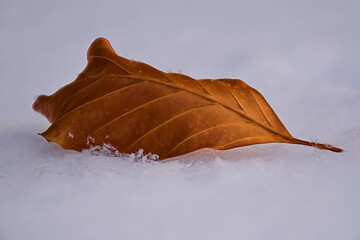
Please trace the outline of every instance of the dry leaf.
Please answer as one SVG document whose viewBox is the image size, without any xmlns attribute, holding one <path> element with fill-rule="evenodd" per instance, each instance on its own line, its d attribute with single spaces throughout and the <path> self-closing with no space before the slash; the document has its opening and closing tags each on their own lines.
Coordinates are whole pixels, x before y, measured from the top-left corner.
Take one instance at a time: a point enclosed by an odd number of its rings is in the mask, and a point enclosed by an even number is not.
<svg viewBox="0 0 360 240">
<path fill-rule="evenodd" d="M 41 135 L 49 141 L 57 143 L 66 149 L 81 150 L 97 145 L 107 144 L 114 147 L 121 152 L 135 152 L 141 148 L 148 152 L 157 153 L 161 159 L 177 156 L 203 148 L 210 148 L 222 150 L 248 145 L 264 143 L 289 143 L 306 145 L 341 153 L 342 149 L 328 145 L 300 140 L 292 137 L 270 106 L 259 92 L 240 80 L 228 79 L 209 80 L 211 79 L 197 80 L 185 75 L 174 73 L 165 73 L 141 62 L 126 59 L 117 55 L 108 41 L 103 38 L 98 38 L 90 46 L 88 52 L 88 65 L 79 75 L 75 81 L 65 86 L 50 96 L 39 96 L 32 108 L 41 113 L 53 124 Z"/>
</svg>

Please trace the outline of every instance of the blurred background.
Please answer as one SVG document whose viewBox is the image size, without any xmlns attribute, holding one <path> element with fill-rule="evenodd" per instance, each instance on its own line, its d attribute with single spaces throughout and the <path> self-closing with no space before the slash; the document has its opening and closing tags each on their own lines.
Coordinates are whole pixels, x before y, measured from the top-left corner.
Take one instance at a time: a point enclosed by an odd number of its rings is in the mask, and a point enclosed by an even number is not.
<svg viewBox="0 0 360 240">
<path fill-rule="evenodd" d="M 0 0 L 0 239 L 266 239 L 342 239 L 355 240 L 360 239 L 359 177 L 360 105 L 360 0 L 309 0 L 297 1 L 277 0 L 209 1 L 201 0 L 105 1 Z M 118 159 L 95 157 L 64 150 L 35 134 L 48 128 L 49 123 L 30 107 L 39 94 L 50 94 L 75 79 L 85 66 L 87 48 L 95 38 L 100 36 L 107 37 L 119 55 L 144 62 L 164 71 L 180 72 L 196 78 L 240 78 L 262 93 L 294 137 L 331 143 L 345 149 L 345 153 L 335 154 L 304 147 L 272 144 L 242 148 L 222 152 L 206 151 L 185 156 L 166 164 L 145 164 Z"/>
<path fill-rule="evenodd" d="M 86 52 L 89 45 L 96 37 L 103 36 L 109 39 L 118 54 L 131 59 L 140 60 L 164 71 L 182 72 L 195 78 L 240 78 L 263 93 L 285 124 L 292 130 L 308 136 L 300 119 L 310 124 L 321 117 L 325 123 L 316 127 L 328 129 L 330 124 L 334 125 L 346 120 L 353 125 L 360 119 L 349 120 L 344 108 L 359 109 L 355 100 L 359 100 L 360 77 L 360 34 L 358 30 L 360 2 L 353 0 L 337 1 L 333 0 L 299 1 L 301 2 L 279 0 L 271 1 L 258 0 L 252 1 L 204 1 L 200 0 L 182 1 L 142 1 L 138 0 L 126 1 L 42 1 L 0 0 L 0 49 L 1 109 L 19 116 L 25 111 L 32 117 L 43 118 L 34 114 L 30 114 L 33 98 L 40 94 L 49 94 L 73 80 L 86 64 Z"/>
</svg>

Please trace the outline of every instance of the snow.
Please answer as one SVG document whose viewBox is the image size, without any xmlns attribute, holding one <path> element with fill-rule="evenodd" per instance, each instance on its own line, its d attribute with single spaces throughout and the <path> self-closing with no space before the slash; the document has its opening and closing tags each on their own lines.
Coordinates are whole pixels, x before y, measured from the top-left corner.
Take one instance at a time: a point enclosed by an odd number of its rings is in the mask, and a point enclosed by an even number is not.
<svg viewBox="0 0 360 240">
<path fill-rule="evenodd" d="M 125 153 L 121 152 L 116 148 L 110 144 L 108 143 L 103 143 L 100 147 L 99 145 L 91 146 L 87 149 L 82 150 L 83 153 L 98 156 L 116 157 L 121 158 L 129 158 L 129 160 L 136 161 L 147 161 L 145 162 L 153 161 L 157 161 L 159 160 L 159 156 L 150 152 L 149 153 L 145 153 L 144 151 L 145 150 L 140 148 L 136 153 Z"/>
<path fill-rule="evenodd" d="M 337 1 L 308 0 L 295 2 L 279 0 L 231 1 L 159 1 L 44 1 L 4 1 L 0 3 L 0 224 L 0 240 L 41 239 L 264 239 L 335 239 L 360 240 L 360 80 L 360 34 L 358 30 L 360 2 L 351 0 Z M 31 105 L 38 94 L 49 94 L 73 80 L 85 66 L 87 46 L 98 36 L 106 36 L 119 54 L 131 59 L 143 61 L 163 70 L 179 71 L 197 78 L 241 78 L 263 94 L 290 131 L 295 137 L 329 143 L 344 148 L 345 152 L 340 154 L 318 150 L 310 147 L 281 144 L 258 145 L 224 151 L 202 150 L 164 162 L 153 162 L 130 156 L 118 158 L 92 155 L 71 151 L 66 151 L 36 135 L 50 126 L 45 118 L 32 111 Z"/>
</svg>

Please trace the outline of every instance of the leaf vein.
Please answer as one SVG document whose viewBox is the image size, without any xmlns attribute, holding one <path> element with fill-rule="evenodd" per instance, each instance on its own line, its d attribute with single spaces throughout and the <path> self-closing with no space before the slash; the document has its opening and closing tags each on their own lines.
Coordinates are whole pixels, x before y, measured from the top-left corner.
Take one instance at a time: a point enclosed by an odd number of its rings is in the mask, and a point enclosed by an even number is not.
<svg viewBox="0 0 360 240">
<path fill-rule="evenodd" d="M 190 113 L 194 111 L 199 110 L 199 109 L 208 107 L 213 106 L 218 104 L 208 104 L 210 105 L 201 106 L 194 108 L 190 109 L 172 117 L 163 122 L 154 128 L 151 129 L 133 142 L 128 148 L 129 149 L 131 148 L 142 139 L 146 137 L 148 135 L 162 127 L 167 123 L 168 123 L 174 120 L 175 119 Z"/>
<path fill-rule="evenodd" d="M 243 107 L 235 95 L 227 85 L 221 81 L 215 81 L 218 82 L 226 89 L 227 89 L 233 98 L 237 103 L 240 109 L 245 113 L 246 113 Z"/>
<path fill-rule="evenodd" d="M 176 145 L 168 152 L 164 158 L 165 158 L 171 154 L 172 152 L 185 143 L 196 136 L 208 131 L 218 128 L 225 127 L 223 126 L 239 125 L 243 125 L 243 123 L 237 122 L 235 123 L 225 123 L 210 127 L 207 128 L 197 132 L 189 136 Z"/>
<path fill-rule="evenodd" d="M 100 127 L 100 128 L 95 129 L 92 133 L 93 134 L 99 131 L 115 121 L 137 110 L 145 106 L 149 105 L 165 98 L 171 97 L 184 91 L 177 91 L 157 98 L 150 101 L 148 101 L 126 112 L 121 115 L 116 117 Z"/>
<path fill-rule="evenodd" d="M 57 118 L 56 122 L 61 120 L 71 113 L 76 111 L 77 110 L 82 107 L 98 100 L 106 97 L 112 94 L 117 93 L 119 92 L 135 86 L 136 85 L 143 83 L 144 83 L 143 81 L 139 81 L 123 87 L 110 92 L 101 96 L 100 96 L 77 107 L 66 113 L 58 119 Z"/>
<path fill-rule="evenodd" d="M 257 99 L 254 95 L 251 88 L 250 87 L 249 91 L 252 97 L 254 98 L 255 102 L 259 108 L 261 113 L 265 120 L 267 124 L 269 124 L 270 127 L 274 129 L 273 125 L 272 125 L 267 117 L 264 113 L 262 108 Z"/>
</svg>

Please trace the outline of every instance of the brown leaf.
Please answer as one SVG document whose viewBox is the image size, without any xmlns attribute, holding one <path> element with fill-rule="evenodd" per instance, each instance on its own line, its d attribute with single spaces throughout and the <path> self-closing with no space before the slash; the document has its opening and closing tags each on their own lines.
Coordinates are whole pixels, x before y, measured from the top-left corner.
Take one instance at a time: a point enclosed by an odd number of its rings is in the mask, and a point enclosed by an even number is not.
<svg viewBox="0 0 360 240">
<path fill-rule="evenodd" d="M 292 137 L 270 106 L 259 92 L 242 81 L 233 79 L 203 80 L 196 80 L 185 75 L 174 73 L 165 73 L 141 62 L 126 59 L 117 55 L 108 41 L 103 38 L 98 38 L 90 46 L 88 52 L 88 65 L 79 75 L 75 81 L 65 86 L 50 96 L 39 96 L 32 108 L 41 113 L 53 124 L 41 135 L 49 141 L 57 143 L 66 149 L 71 149 L 80 151 L 94 145 L 110 144 L 122 152 L 134 152 L 141 148 L 148 152 L 156 153 L 162 159 L 180 155 L 203 148 L 210 148 L 222 150 L 248 145 L 264 143 L 284 143 L 301 144 L 338 152 L 343 150 L 329 145 L 304 141 Z"/>
</svg>

